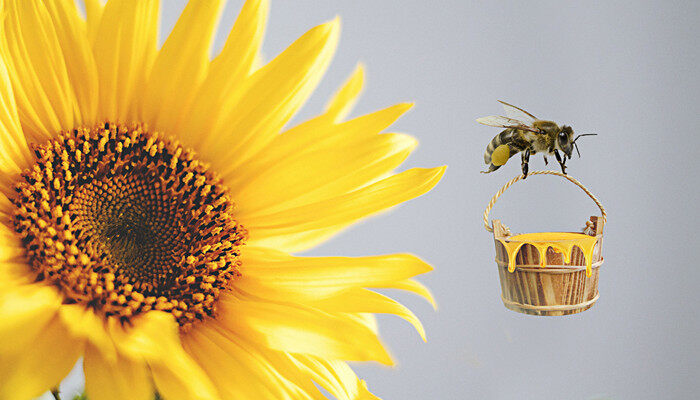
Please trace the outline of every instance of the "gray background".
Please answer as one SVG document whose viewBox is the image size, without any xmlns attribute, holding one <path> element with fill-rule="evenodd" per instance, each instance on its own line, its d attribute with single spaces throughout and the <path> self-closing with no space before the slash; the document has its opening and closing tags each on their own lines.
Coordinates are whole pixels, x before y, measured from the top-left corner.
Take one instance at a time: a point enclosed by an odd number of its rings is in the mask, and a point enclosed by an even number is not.
<svg viewBox="0 0 700 400">
<path fill-rule="evenodd" d="M 697 397 L 700 363 L 698 310 L 697 226 L 699 130 L 700 3 L 661 1 L 273 1 L 264 48 L 268 60 L 309 28 L 340 14 L 343 24 L 341 42 L 333 64 L 314 97 L 301 112 L 301 119 L 315 114 L 359 60 L 366 63 L 368 85 L 354 115 L 402 101 L 415 101 L 417 106 L 391 129 L 414 134 L 421 144 L 405 167 L 450 165 L 444 179 L 432 193 L 357 226 L 309 253 L 315 255 L 360 255 L 412 251 L 433 264 L 437 270 L 421 279 L 432 289 L 439 304 L 439 312 L 411 295 L 399 295 L 423 320 L 429 336 L 425 345 L 409 325 L 397 318 L 380 317 L 381 332 L 398 362 L 396 369 L 360 364 L 356 369 L 377 395 L 387 399 L 680 399 Z M 578 133 L 595 132 L 600 136 L 580 140 L 582 158 L 569 161 L 569 171 L 598 195 L 609 211 L 598 303 L 586 313 L 565 317 L 530 317 L 509 311 L 501 305 L 492 238 L 481 225 L 482 210 L 497 188 L 519 172 L 518 158 L 491 175 L 481 175 L 483 148 L 499 130 L 475 124 L 474 118 L 501 112 L 496 99 L 509 101 L 543 117 L 572 125 Z M 492 213 L 516 231 L 577 230 L 597 208 L 579 189 L 557 177 L 536 176 L 506 192 Z M 226 9 L 217 43 L 219 49 L 242 3 L 234 0 Z M 164 1 L 162 30 L 170 30 L 184 2 Z M 83 384 L 79 371 L 65 381 L 68 394 Z M 531 159 L 531 171 L 545 167 L 540 156 Z"/>
</svg>

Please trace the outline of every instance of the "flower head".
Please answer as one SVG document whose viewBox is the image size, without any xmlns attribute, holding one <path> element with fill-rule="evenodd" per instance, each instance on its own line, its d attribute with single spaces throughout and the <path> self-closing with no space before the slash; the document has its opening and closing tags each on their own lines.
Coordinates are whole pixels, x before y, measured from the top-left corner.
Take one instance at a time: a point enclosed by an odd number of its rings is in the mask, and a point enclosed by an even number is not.
<svg viewBox="0 0 700 400">
<path fill-rule="evenodd" d="M 428 290 L 411 278 L 432 269 L 417 257 L 406 254 L 363 257 L 301 257 L 290 255 L 321 243 L 356 221 L 427 192 L 440 180 L 444 167 L 393 172 L 416 146 L 415 140 L 403 134 L 381 133 L 410 106 L 402 104 L 349 120 L 345 120 L 362 87 L 363 71 L 360 66 L 320 115 L 291 128 L 285 126 L 315 88 L 333 56 L 340 26 L 337 20 L 313 28 L 266 65 L 259 66 L 259 51 L 267 10 L 266 0 L 247 0 L 220 53 L 210 61 L 209 52 L 223 1 L 191 0 L 162 47 L 157 49 L 159 1 L 86 0 L 87 19 L 82 18 L 72 0 L 0 0 L 0 253 L 0 399 L 26 399 L 56 386 L 81 356 L 89 399 L 149 399 L 155 390 L 167 399 L 323 399 L 316 383 L 339 399 L 373 398 L 345 361 L 393 362 L 377 336 L 374 313 L 391 313 L 407 319 L 424 336 L 420 322 L 406 307 L 371 289 L 390 288 L 412 291 L 432 301 Z"/>
</svg>

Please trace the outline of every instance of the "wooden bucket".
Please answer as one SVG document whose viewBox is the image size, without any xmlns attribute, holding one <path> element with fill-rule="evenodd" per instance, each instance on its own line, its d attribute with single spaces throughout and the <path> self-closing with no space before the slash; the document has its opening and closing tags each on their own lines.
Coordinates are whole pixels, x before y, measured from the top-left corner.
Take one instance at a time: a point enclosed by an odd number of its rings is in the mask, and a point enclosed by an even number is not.
<svg viewBox="0 0 700 400">
<path fill-rule="evenodd" d="M 496 262 L 498 267 L 501 286 L 501 297 L 504 305 L 511 310 L 531 315 L 556 316 L 579 313 L 592 307 L 599 297 L 598 288 L 599 269 L 603 262 L 602 251 L 602 238 L 606 215 L 605 209 L 595 196 L 574 178 L 555 171 L 532 171 L 528 176 L 545 174 L 561 176 L 578 186 L 591 197 L 601 210 L 601 217 L 593 216 L 586 222 L 582 239 L 589 244 L 587 251 L 592 259 L 587 269 L 587 260 L 583 250 L 577 245 L 578 241 L 565 239 L 572 236 L 572 232 L 549 233 L 554 239 L 555 247 L 570 247 L 570 257 L 566 263 L 565 254 L 547 245 L 548 241 L 538 241 L 530 243 L 527 239 L 520 240 L 512 235 L 507 227 L 495 219 L 489 227 L 489 213 L 499 196 L 514 183 L 524 178 L 520 175 L 507 183 L 493 196 L 484 214 L 484 223 L 487 230 L 493 233 L 496 251 Z M 511 248 L 510 258 L 504 242 Z M 589 240 L 583 235 L 587 235 L 595 239 Z M 555 240 L 558 235 L 562 237 L 561 241 Z"/>
</svg>

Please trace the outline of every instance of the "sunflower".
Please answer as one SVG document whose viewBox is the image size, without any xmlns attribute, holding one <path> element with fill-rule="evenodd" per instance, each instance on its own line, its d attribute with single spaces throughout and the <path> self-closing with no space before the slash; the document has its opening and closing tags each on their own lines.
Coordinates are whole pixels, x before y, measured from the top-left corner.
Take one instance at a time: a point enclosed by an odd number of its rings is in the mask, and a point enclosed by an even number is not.
<svg viewBox="0 0 700 400">
<path fill-rule="evenodd" d="M 339 33 L 338 19 L 311 29 L 270 62 L 262 66 L 259 53 L 268 6 L 265 0 L 249 0 L 244 5 L 220 53 L 211 60 L 210 49 L 223 1 L 190 0 L 160 50 L 157 44 L 159 4 L 157 0 L 85 0 L 85 19 L 71 0 L 0 0 L 0 291 L 0 399 L 28 399 L 57 386 L 81 357 L 89 399 L 151 399 L 156 392 L 165 399 L 325 399 L 319 387 L 339 399 L 375 398 L 348 366 L 347 361 L 393 362 L 378 337 L 374 313 L 390 313 L 408 320 L 425 337 L 419 320 L 406 307 L 373 289 L 389 288 L 414 292 L 432 301 L 429 291 L 412 278 L 432 268 L 411 254 L 358 257 L 302 257 L 293 255 L 323 242 L 356 221 L 428 192 L 441 179 L 444 167 L 393 172 L 417 145 L 414 139 L 404 134 L 381 133 L 411 106 L 400 104 L 352 119 L 346 119 L 363 85 L 363 71 L 360 65 L 318 116 L 287 129 L 287 123 L 314 90 L 333 56 Z"/>
</svg>

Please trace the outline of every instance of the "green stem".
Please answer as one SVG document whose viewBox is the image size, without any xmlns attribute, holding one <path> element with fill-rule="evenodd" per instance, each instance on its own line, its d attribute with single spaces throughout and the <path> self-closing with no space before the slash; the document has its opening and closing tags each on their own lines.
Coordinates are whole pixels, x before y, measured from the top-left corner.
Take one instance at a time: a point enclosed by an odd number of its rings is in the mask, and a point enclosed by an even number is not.
<svg viewBox="0 0 700 400">
<path fill-rule="evenodd" d="M 56 388 L 51 389 L 51 393 L 53 396 L 55 400 L 61 400 L 58 387 L 54 387 Z"/>
</svg>

